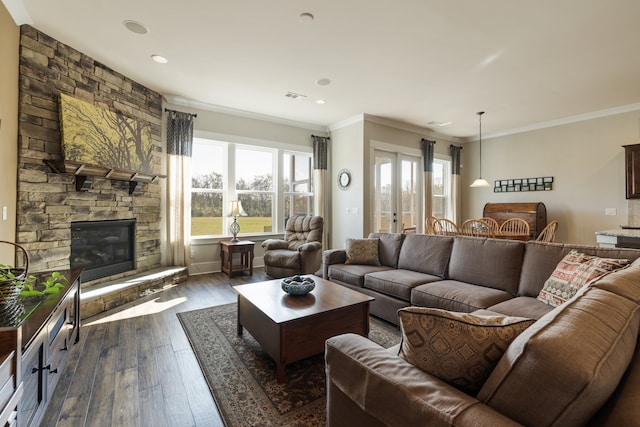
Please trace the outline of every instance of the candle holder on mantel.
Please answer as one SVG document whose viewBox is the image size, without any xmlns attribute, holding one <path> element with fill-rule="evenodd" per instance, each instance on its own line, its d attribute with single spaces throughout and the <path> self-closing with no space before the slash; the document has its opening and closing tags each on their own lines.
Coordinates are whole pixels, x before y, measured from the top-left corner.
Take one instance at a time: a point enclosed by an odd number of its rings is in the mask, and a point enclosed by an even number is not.
<svg viewBox="0 0 640 427">
<path fill-rule="evenodd" d="M 237 216 L 247 216 L 246 212 L 244 211 L 240 200 L 236 200 L 231 202 L 231 211 L 229 215 L 233 217 L 233 223 L 231 224 L 229 229 L 233 237 L 232 236 L 231 242 L 238 242 L 237 234 L 238 234 L 240 230 L 240 226 L 237 222 Z"/>
</svg>

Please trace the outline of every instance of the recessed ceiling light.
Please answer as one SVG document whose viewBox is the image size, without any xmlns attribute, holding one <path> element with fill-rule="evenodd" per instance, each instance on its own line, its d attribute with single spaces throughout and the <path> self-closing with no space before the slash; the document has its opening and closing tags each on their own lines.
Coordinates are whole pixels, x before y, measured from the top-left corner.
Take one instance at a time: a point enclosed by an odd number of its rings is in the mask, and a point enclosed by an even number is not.
<svg viewBox="0 0 640 427">
<path fill-rule="evenodd" d="M 130 31 L 137 34 L 141 34 L 143 35 L 149 33 L 149 29 L 143 24 L 137 21 L 131 20 L 125 20 L 124 22 L 123 20 L 123 25 Z"/>
<path fill-rule="evenodd" d="M 152 54 L 154 55 L 151 55 L 152 60 L 156 62 L 161 64 L 165 64 L 168 63 L 168 59 L 166 57 L 156 54 Z"/>
<path fill-rule="evenodd" d="M 330 84 L 331 82 L 332 81 L 328 78 L 323 78 L 316 80 L 316 82 L 317 85 L 325 86 Z"/>
<path fill-rule="evenodd" d="M 309 13 L 303 13 L 299 15 L 299 22 L 307 24 L 307 23 L 311 23 L 314 19 L 314 18 L 313 14 Z"/>
<path fill-rule="evenodd" d="M 316 102 L 317 104 L 322 105 L 326 104 L 326 100 L 322 99 L 317 99 Z"/>
</svg>

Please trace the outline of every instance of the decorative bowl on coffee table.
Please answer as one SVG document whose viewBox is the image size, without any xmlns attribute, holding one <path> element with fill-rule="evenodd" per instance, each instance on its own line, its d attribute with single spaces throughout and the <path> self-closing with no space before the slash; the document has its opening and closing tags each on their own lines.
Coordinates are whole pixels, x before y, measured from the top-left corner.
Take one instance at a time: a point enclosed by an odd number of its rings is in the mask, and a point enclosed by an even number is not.
<svg viewBox="0 0 640 427">
<path fill-rule="evenodd" d="M 288 294 L 294 296 L 306 295 L 315 288 L 315 282 L 310 278 L 296 275 L 294 276 L 282 279 L 281 284 L 282 290 Z"/>
</svg>

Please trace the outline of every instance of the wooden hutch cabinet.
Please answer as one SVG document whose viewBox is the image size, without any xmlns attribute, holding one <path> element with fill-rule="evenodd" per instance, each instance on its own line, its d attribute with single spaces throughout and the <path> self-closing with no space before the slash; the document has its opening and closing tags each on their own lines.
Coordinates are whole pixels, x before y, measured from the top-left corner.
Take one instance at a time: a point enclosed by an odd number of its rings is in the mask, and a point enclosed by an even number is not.
<svg viewBox="0 0 640 427">
<path fill-rule="evenodd" d="M 640 144 L 634 144 L 632 145 L 627 145 L 623 146 L 625 151 L 626 198 L 629 199 L 633 199 L 640 198 Z"/>
<path fill-rule="evenodd" d="M 65 287 L 58 294 L 51 294 L 45 298 L 28 298 L 24 300 L 25 314 L 20 317 L 14 325 L 0 325 L 0 426 L 37 426 L 40 422 L 69 354 L 70 347 L 79 341 L 80 321 L 80 270 L 60 271 L 68 278 Z M 35 274 L 38 279 L 48 277 L 49 273 Z"/>
</svg>

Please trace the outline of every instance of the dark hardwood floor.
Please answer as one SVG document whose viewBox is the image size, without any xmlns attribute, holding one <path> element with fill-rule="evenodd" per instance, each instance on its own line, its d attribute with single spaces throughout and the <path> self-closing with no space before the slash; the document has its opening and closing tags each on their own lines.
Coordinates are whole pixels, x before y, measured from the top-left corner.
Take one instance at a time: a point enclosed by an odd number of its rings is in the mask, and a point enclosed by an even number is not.
<svg viewBox="0 0 640 427">
<path fill-rule="evenodd" d="M 190 345 L 175 313 L 234 302 L 238 299 L 231 285 L 266 280 L 264 269 L 254 269 L 253 276 L 242 275 L 231 278 L 221 273 L 194 276 L 174 287 L 83 321 L 80 342 L 74 346 L 40 426 L 151 426 L 155 427 L 206 426 L 223 426 L 222 422 Z"/>
</svg>

